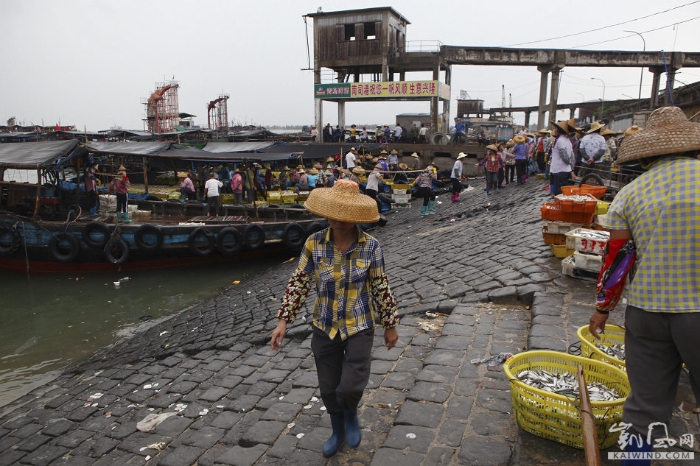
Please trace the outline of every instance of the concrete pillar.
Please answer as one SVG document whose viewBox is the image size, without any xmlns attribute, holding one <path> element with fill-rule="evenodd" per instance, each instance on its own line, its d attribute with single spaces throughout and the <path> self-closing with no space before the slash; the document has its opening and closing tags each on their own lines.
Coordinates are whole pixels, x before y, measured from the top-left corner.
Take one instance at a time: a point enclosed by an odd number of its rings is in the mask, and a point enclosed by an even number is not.
<svg viewBox="0 0 700 466">
<path fill-rule="evenodd" d="M 675 79 L 676 69 L 670 68 L 667 74 L 666 91 L 666 95 L 670 91 L 672 94 L 674 87 L 675 83 Z M 673 99 L 667 95 L 667 97 L 665 100 L 667 106 L 675 105 L 675 101 L 671 100 Z"/>
<path fill-rule="evenodd" d="M 435 132 L 440 131 L 444 133 L 446 132 L 444 125 L 438 125 L 438 114 L 439 110 L 438 101 L 439 101 L 438 97 L 434 97 L 430 99 L 430 109 L 431 133 Z M 439 63 L 434 66 L 433 71 L 433 75 L 432 80 L 439 80 Z"/>
<path fill-rule="evenodd" d="M 450 122 L 451 104 L 450 106 L 451 100 L 451 95 L 450 98 L 443 101 L 443 111 L 442 115 L 443 123 L 443 128 L 449 127 Z M 445 72 L 445 84 L 451 87 L 451 73 L 452 75 L 451 65 L 448 65 Z"/>
<path fill-rule="evenodd" d="M 648 69 L 653 73 L 651 94 L 650 97 L 650 110 L 655 110 L 658 106 L 659 86 L 661 73 L 663 72 L 663 68 L 659 67 L 653 67 Z"/>
<path fill-rule="evenodd" d="M 341 130 L 345 130 L 345 101 L 343 100 L 338 100 L 338 126 L 339 124 Z"/>
<path fill-rule="evenodd" d="M 530 117 L 531 113 L 530 111 L 526 111 L 525 114 L 525 125 L 528 129 L 529 128 L 530 122 Z M 542 129 L 540 128 L 538 127 L 538 129 Z"/>
<path fill-rule="evenodd" d="M 552 71 L 549 112 L 549 120 L 556 120 L 556 112 L 558 96 L 559 89 L 559 85 L 560 69 L 555 67 Z"/>
<path fill-rule="evenodd" d="M 547 80 L 549 72 L 549 69 L 544 67 L 538 67 L 538 71 L 541 71 L 540 86 L 539 98 L 538 111 L 538 129 L 541 129 L 547 127 L 545 124 L 546 102 L 547 96 Z"/>
<path fill-rule="evenodd" d="M 323 99 L 317 98 L 314 97 L 314 119 L 316 128 L 318 133 L 317 139 L 318 143 L 322 141 L 322 131 L 324 127 L 323 118 Z M 315 57 L 314 76 L 314 84 L 321 84 L 321 72 L 320 67 L 317 66 L 317 60 Z"/>
</svg>

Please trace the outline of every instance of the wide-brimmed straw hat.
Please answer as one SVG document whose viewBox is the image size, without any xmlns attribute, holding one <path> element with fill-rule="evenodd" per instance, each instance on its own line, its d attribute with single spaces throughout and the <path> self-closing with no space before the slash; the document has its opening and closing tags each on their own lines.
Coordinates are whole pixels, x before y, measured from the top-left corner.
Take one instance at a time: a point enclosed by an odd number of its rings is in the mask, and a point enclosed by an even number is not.
<svg viewBox="0 0 700 466">
<path fill-rule="evenodd" d="M 571 120 L 553 121 L 552 119 L 551 123 L 565 133 L 568 134 L 576 130 L 576 128 L 571 124 Z"/>
<path fill-rule="evenodd" d="M 315 175 L 319 173 L 318 169 L 314 168 L 312 168 L 308 171 L 308 175 L 309 174 Z"/>
<path fill-rule="evenodd" d="M 331 156 L 329 156 L 326 161 L 329 162 L 334 162 L 335 160 L 335 158 Z"/>
<path fill-rule="evenodd" d="M 352 173 L 356 174 L 357 175 L 362 175 L 366 173 L 366 171 L 364 168 L 357 166 L 352 169 Z"/>
<path fill-rule="evenodd" d="M 302 168 L 300 169 L 298 169 L 297 173 L 302 174 L 307 172 Z"/>
<path fill-rule="evenodd" d="M 126 171 L 126 169 L 124 165 L 120 165 L 118 169 L 119 172 L 124 171 Z"/>
<path fill-rule="evenodd" d="M 399 168 L 403 170 L 407 170 L 408 169 L 408 165 L 404 163 L 399 163 Z"/>
<path fill-rule="evenodd" d="M 383 149 L 380 151 L 380 154 L 387 154 L 387 151 Z"/>
<path fill-rule="evenodd" d="M 263 163 L 262 166 L 266 169 L 271 169 L 271 167 L 270 163 Z"/>
<path fill-rule="evenodd" d="M 279 171 L 288 171 L 290 170 L 289 167 L 285 166 Z"/>
<path fill-rule="evenodd" d="M 376 201 L 370 197 L 360 193 L 358 184 L 349 180 L 337 180 L 332 188 L 317 188 L 312 191 L 304 204 L 306 209 L 317 215 L 333 220 L 354 223 L 370 223 L 380 219 Z"/>
<path fill-rule="evenodd" d="M 641 129 L 639 126 L 635 125 L 633 125 L 625 130 L 624 133 L 624 137 L 627 137 L 635 133 Z"/>
<path fill-rule="evenodd" d="M 318 169 L 316 170 L 321 169 L 323 168 L 321 164 L 319 163 L 317 163 L 313 165 L 313 168 Z"/>
<path fill-rule="evenodd" d="M 604 128 L 605 125 L 602 124 L 597 121 L 592 122 L 590 128 L 587 132 L 587 134 L 589 134 L 597 131 L 603 128 Z"/>
<path fill-rule="evenodd" d="M 550 130 L 546 129 L 539 129 L 536 134 L 542 134 L 540 135 L 550 134 L 551 132 Z"/>
<path fill-rule="evenodd" d="M 418 153 L 415 152 L 411 154 L 411 157 L 419 158 L 420 157 Z"/>
<path fill-rule="evenodd" d="M 492 150 L 492 151 L 496 152 L 498 151 L 498 147 L 494 144 L 491 144 L 486 146 L 486 149 Z"/>
<path fill-rule="evenodd" d="M 512 139 L 515 144 L 522 144 L 527 142 L 527 140 L 525 136 L 519 134 L 515 136 Z"/>
<path fill-rule="evenodd" d="M 600 133 L 601 136 L 612 135 L 618 134 L 614 131 L 606 128 L 607 129 L 602 130 Z"/>
<path fill-rule="evenodd" d="M 691 151 L 700 150 L 700 123 L 690 122 L 679 107 L 662 107 L 653 111 L 648 118 L 646 127 L 626 137 L 618 152 L 616 163 L 622 164 L 641 159 L 661 155 L 682 153 Z"/>
<path fill-rule="evenodd" d="M 515 143 L 513 139 L 509 139 L 506 143 L 506 147 L 509 148 L 515 146 Z"/>
<path fill-rule="evenodd" d="M 398 153 L 395 149 L 390 152 L 390 153 L 396 155 L 394 154 L 398 154 Z"/>
<path fill-rule="evenodd" d="M 458 155 L 457 160 L 459 160 L 467 156 L 466 155 L 466 154 L 462 152 L 461 151 Z"/>
</svg>

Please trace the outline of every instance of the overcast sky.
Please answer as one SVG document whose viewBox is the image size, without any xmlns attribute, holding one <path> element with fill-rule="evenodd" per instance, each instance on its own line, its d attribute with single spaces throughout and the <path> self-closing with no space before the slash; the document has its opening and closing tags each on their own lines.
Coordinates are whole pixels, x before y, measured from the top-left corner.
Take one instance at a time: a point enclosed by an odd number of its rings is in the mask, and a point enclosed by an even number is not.
<svg viewBox="0 0 700 466">
<path fill-rule="evenodd" d="M 159 83 L 174 78 L 179 82 L 180 111 L 197 115 L 195 123 L 207 126 L 207 103 L 223 92 L 229 94 L 229 120 L 262 125 L 313 124 L 313 74 L 308 68 L 306 31 L 303 16 L 322 7 L 325 12 L 390 5 L 409 20 L 407 41 L 439 41 L 444 44 L 466 46 L 513 46 L 533 48 L 571 48 L 597 50 L 642 50 L 642 38 L 624 30 L 642 32 L 648 50 L 700 51 L 700 0 L 618 0 L 598 2 L 495 0 L 489 2 L 432 0 L 392 2 L 305 0 L 283 1 L 193 0 L 27 0 L 17 1 L 1 0 L 2 68 L 0 75 L 0 125 L 15 115 L 20 123 L 74 125 L 94 132 L 118 125 L 127 129 L 143 129 L 144 106 L 141 99 L 148 97 Z M 454 66 L 452 81 L 452 113 L 460 90 L 466 90 L 471 98 L 484 99 L 486 108 L 500 106 L 504 85 L 507 105 L 532 107 L 538 103 L 539 74 L 534 68 Z M 638 96 L 640 69 L 565 68 L 562 75 L 559 102 L 602 99 L 610 100 Z M 368 102 L 346 104 L 346 124 L 394 123 L 396 113 L 429 112 L 428 102 Z M 681 70 L 677 73 L 677 82 L 691 83 L 700 80 L 700 69 Z M 323 120 L 336 124 L 337 105 L 325 103 Z M 650 94 L 651 73 L 645 73 L 642 97 Z M 309 50 L 313 56 L 312 20 L 308 18 Z M 429 75 L 412 74 L 407 79 L 432 79 Z"/>
</svg>

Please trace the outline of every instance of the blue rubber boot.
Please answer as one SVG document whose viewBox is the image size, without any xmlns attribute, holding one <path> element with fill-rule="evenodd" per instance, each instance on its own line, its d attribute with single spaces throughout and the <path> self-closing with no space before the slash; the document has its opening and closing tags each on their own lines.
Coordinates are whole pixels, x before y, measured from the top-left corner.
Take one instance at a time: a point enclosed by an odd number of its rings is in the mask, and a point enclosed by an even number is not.
<svg viewBox="0 0 700 466">
<path fill-rule="evenodd" d="M 435 206 L 435 202 L 434 200 L 430 200 L 428 204 L 428 213 L 431 214 L 435 214 L 436 212 Z"/>
<path fill-rule="evenodd" d="M 122 217 L 121 212 L 116 212 L 118 223 L 122 223 Z"/>
<path fill-rule="evenodd" d="M 324 444 L 322 452 L 323 456 L 328 458 L 335 455 L 345 440 L 345 434 L 344 417 L 342 413 L 330 414 L 332 429 L 333 431 L 330 437 Z"/>
<path fill-rule="evenodd" d="M 422 217 L 426 217 L 428 216 L 427 207 L 425 206 L 421 206 L 421 212 L 420 216 Z"/>
<path fill-rule="evenodd" d="M 129 217 L 129 213 L 128 212 L 124 212 L 123 214 L 124 218 L 124 222 L 127 223 L 132 223 L 132 221 Z"/>
<path fill-rule="evenodd" d="M 361 442 L 361 432 L 357 415 L 357 408 L 351 409 L 344 410 L 345 432 L 345 440 L 349 448 L 357 448 Z"/>
</svg>

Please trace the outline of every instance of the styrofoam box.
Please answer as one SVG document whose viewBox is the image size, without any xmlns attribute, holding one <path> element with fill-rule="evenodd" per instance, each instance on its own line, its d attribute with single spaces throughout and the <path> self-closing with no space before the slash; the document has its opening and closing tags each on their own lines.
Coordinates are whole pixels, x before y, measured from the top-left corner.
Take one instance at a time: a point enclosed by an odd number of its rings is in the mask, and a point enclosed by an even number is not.
<svg viewBox="0 0 700 466">
<path fill-rule="evenodd" d="M 410 200 L 410 195 L 406 194 L 393 194 L 392 197 L 392 201 L 395 203 L 400 204 L 404 204 L 409 202 Z"/>
<path fill-rule="evenodd" d="M 407 190 L 405 189 L 392 189 L 392 193 L 396 195 L 405 195 L 407 192 Z"/>
<path fill-rule="evenodd" d="M 575 267 L 574 258 L 573 256 L 569 256 L 562 260 L 562 274 L 567 276 L 574 277 L 574 271 Z"/>
<path fill-rule="evenodd" d="M 547 221 L 547 233 L 552 234 L 565 234 L 570 231 L 580 227 L 580 224 L 563 222 L 553 221 Z"/>
<path fill-rule="evenodd" d="M 592 254 L 603 255 L 605 251 L 609 238 L 609 232 L 597 230 L 591 230 L 583 228 L 578 228 L 566 233 L 566 245 L 568 249 L 573 249 L 577 251 Z M 587 236 L 589 234 L 593 234 L 606 237 L 608 239 L 593 239 Z"/>
<path fill-rule="evenodd" d="M 602 265 L 602 256 L 598 255 L 582 253 L 577 251 L 573 254 L 574 262 L 576 268 L 592 272 L 599 272 Z"/>
</svg>

